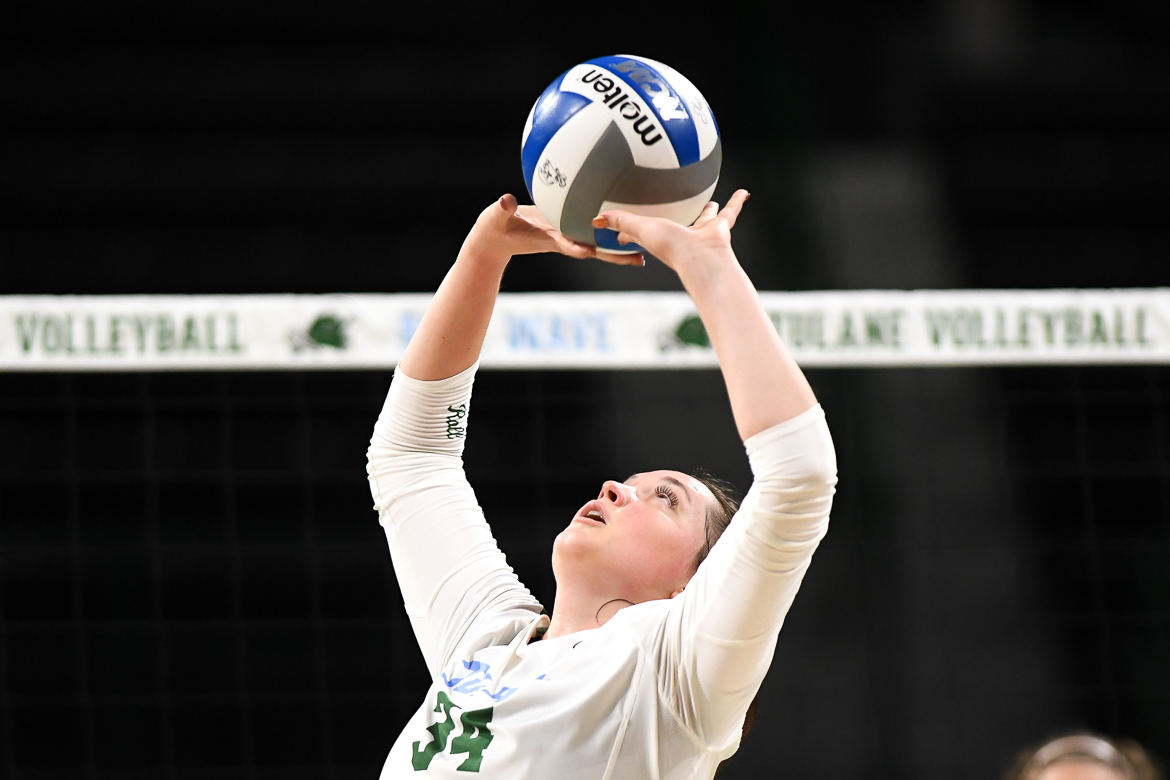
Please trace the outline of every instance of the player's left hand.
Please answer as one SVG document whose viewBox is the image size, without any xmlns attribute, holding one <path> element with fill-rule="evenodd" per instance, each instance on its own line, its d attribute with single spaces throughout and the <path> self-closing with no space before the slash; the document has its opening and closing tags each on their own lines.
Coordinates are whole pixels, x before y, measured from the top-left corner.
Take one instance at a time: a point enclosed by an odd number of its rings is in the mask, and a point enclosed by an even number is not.
<svg viewBox="0 0 1170 780">
<path fill-rule="evenodd" d="M 503 196 L 481 213 L 469 238 L 485 249 L 499 252 L 508 256 L 549 252 L 554 252 L 581 259 L 594 258 L 614 264 L 642 266 L 645 262 L 641 254 L 624 255 L 600 252 L 594 247 L 572 241 L 550 225 L 535 206 L 519 206 L 514 196 L 509 194 Z"/>
</svg>

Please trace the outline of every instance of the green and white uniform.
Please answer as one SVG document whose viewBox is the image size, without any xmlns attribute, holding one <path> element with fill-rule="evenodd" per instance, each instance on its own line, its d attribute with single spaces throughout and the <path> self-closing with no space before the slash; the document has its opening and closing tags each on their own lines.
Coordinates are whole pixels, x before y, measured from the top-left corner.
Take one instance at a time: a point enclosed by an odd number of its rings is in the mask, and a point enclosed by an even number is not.
<svg viewBox="0 0 1170 780">
<path fill-rule="evenodd" d="M 426 699 L 393 745 L 381 778 L 483 778 L 505 780 L 554 777 L 558 780 L 710 780 L 719 764 L 738 749 L 744 716 L 769 667 L 780 627 L 827 525 L 837 472 L 832 442 L 820 406 L 750 438 L 745 444 L 755 480 L 733 522 L 679 597 L 625 607 L 600 628 L 529 644 L 531 637 L 549 624 L 540 604 L 516 577 L 496 543 L 461 465 L 475 366 L 451 378 L 425 383 L 397 371 L 369 448 L 369 480 L 409 616 L 433 680 Z"/>
</svg>

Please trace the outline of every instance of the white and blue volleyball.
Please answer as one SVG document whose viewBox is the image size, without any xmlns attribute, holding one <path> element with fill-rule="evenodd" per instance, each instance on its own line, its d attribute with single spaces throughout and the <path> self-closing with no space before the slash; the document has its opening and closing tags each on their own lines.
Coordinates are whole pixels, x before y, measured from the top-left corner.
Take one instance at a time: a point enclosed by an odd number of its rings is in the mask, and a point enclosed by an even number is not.
<svg viewBox="0 0 1170 780">
<path fill-rule="evenodd" d="M 597 58 L 571 68 L 549 86 L 534 104 L 523 129 L 522 166 L 526 185 L 534 203 L 549 223 L 573 240 L 616 253 L 642 252 L 635 244 L 619 245 L 614 230 L 593 228 L 591 220 L 605 210 L 620 209 L 639 214 L 664 217 L 684 225 L 692 224 L 710 199 L 717 184 L 722 159 L 720 135 L 708 103 L 690 81 L 668 66 L 643 57 L 620 55 Z"/>
</svg>

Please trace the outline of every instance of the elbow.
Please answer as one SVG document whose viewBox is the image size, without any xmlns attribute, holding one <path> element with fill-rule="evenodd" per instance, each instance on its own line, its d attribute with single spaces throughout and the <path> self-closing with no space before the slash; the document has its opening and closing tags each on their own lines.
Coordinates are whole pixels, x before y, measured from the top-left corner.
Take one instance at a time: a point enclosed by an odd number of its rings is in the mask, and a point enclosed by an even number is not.
<svg viewBox="0 0 1170 780">
<path fill-rule="evenodd" d="M 819 439 L 817 446 L 813 447 L 807 458 L 810 483 L 828 495 L 832 495 L 835 490 L 838 473 L 835 446 L 826 424 L 822 430 L 822 435 Z"/>
<path fill-rule="evenodd" d="M 782 497 L 800 499 L 819 496 L 824 497 L 833 496 L 837 482 L 837 463 L 834 444 L 824 417 L 809 417 L 804 425 L 791 430 L 780 430 L 749 445 L 749 454 L 756 483 L 761 491 L 775 494 L 774 500 L 783 501 Z"/>
<path fill-rule="evenodd" d="M 461 457 L 455 454 L 414 449 L 388 443 L 376 436 L 367 451 L 367 474 L 375 509 L 381 513 L 387 511 L 397 498 L 440 484 L 445 485 L 466 484 Z"/>
<path fill-rule="evenodd" d="M 833 496 L 838 479 L 835 451 L 830 447 L 823 450 L 805 453 L 799 460 L 799 467 L 792 469 L 786 478 L 781 478 L 776 486 L 786 491 L 792 491 L 800 495 L 810 497 L 828 497 Z"/>
<path fill-rule="evenodd" d="M 376 436 L 370 443 L 366 452 L 366 467 L 368 473 L 373 473 L 376 469 L 379 462 L 383 460 L 390 454 L 385 446 L 378 443 Z"/>
<path fill-rule="evenodd" d="M 838 479 L 838 473 L 836 456 L 834 444 L 826 426 L 823 432 L 823 436 L 815 447 L 811 448 L 804 458 L 805 466 L 802 474 L 808 490 L 813 493 L 825 497 L 830 497 L 834 494 Z"/>
<path fill-rule="evenodd" d="M 820 460 L 816 465 L 805 477 L 805 489 L 812 494 L 828 497 L 834 494 L 838 479 L 835 457 L 828 457 Z"/>
<path fill-rule="evenodd" d="M 380 471 L 384 470 L 385 465 L 393 459 L 395 453 L 394 449 L 379 441 L 375 434 L 368 447 L 366 453 L 366 473 L 372 476 Z"/>
<path fill-rule="evenodd" d="M 410 467 L 410 460 L 401 458 L 405 453 L 375 436 L 367 450 L 366 472 L 375 510 L 381 513 L 388 507 L 389 501 L 392 497 L 402 492 L 410 482 L 417 480 L 418 476 Z"/>
<path fill-rule="evenodd" d="M 373 441 L 367 450 L 367 458 L 366 471 L 374 509 L 380 516 L 385 508 L 385 503 L 383 499 L 383 494 L 389 492 L 389 485 L 384 485 L 385 480 L 379 479 L 380 466 L 383 461 L 378 450 L 378 445 Z"/>
<path fill-rule="evenodd" d="M 822 536 L 827 528 L 830 511 L 837 482 L 837 474 L 835 462 L 811 476 L 804 486 L 803 491 L 806 497 L 806 503 L 811 507 L 815 507 L 815 513 L 822 517 L 822 527 L 821 532 Z"/>
<path fill-rule="evenodd" d="M 765 513 L 773 516 L 789 529 L 785 532 L 786 539 L 792 532 L 792 521 L 801 524 L 810 524 L 810 534 L 816 535 L 823 534 L 823 526 L 827 521 L 838 479 L 835 460 L 830 450 L 827 457 L 802 457 L 799 469 L 793 469 L 784 474 L 775 474 L 758 482 L 752 489 L 758 489 L 760 507 Z"/>
</svg>

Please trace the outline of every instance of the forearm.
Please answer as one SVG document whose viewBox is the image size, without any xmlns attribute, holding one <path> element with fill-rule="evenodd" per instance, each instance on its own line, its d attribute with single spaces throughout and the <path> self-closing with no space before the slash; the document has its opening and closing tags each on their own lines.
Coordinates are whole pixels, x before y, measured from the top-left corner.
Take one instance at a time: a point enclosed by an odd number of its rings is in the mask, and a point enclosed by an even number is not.
<svg viewBox="0 0 1170 780">
<path fill-rule="evenodd" d="M 473 365 L 479 356 L 509 255 L 482 247 L 473 231 L 464 243 L 456 260 L 435 295 L 399 364 L 403 371 L 415 379 L 431 381 L 451 377 Z"/>
<path fill-rule="evenodd" d="M 696 254 L 676 266 L 680 278 L 695 304 L 716 352 L 728 391 L 739 435 L 744 440 L 777 424 L 793 418 L 817 404 L 812 389 L 763 308 L 756 290 L 728 246 Z"/>
</svg>

